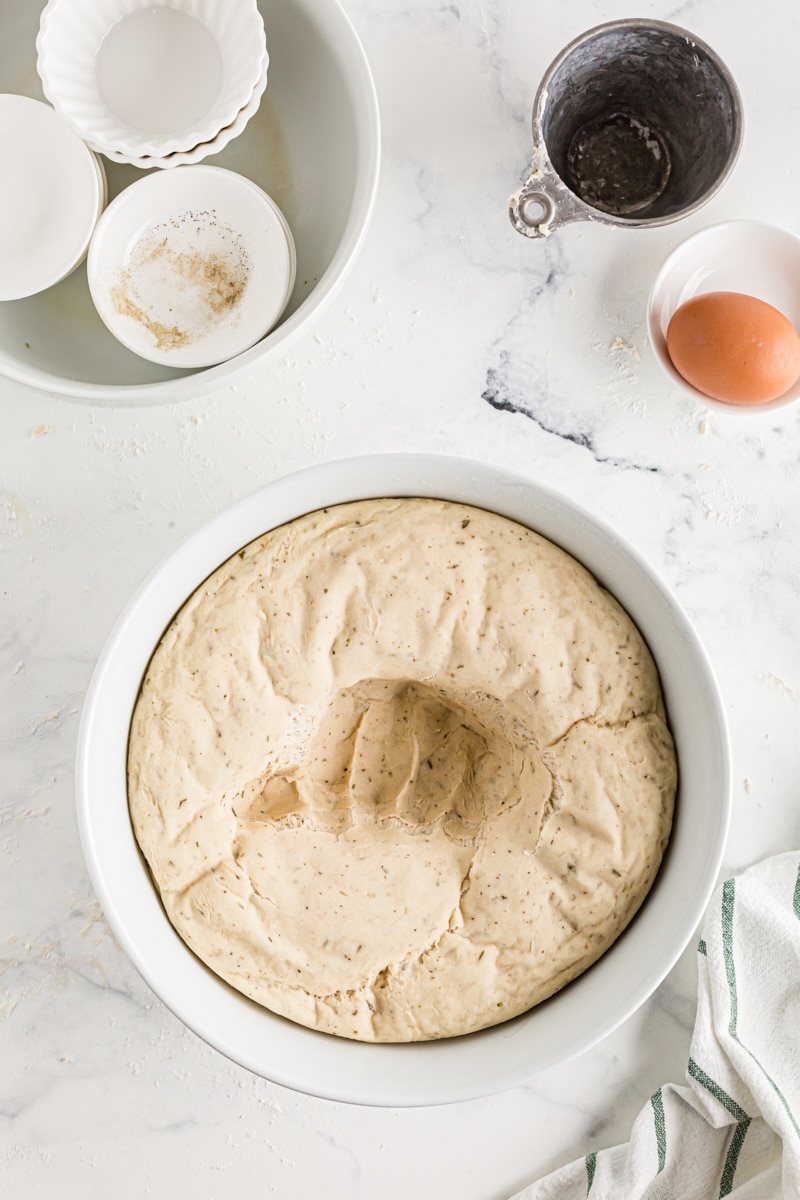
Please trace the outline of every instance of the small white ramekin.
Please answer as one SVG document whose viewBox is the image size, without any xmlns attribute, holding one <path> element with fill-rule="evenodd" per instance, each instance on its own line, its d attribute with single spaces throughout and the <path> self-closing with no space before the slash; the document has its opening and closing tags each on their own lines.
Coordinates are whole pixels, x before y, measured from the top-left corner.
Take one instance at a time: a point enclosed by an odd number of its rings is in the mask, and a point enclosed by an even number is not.
<svg viewBox="0 0 800 1200">
<path fill-rule="evenodd" d="M 92 238 L 87 267 L 89 287 L 98 312 L 110 331 L 128 348 L 151 361 L 179 368 L 208 366 L 232 358 L 260 340 L 279 319 L 293 291 L 296 271 L 295 245 L 287 222 L 271 198 L 250 180 L 234 172 L 205 164 L 149 174 L 121 192 L 105 211 Z"/>
<path fill-rule="evenodd" d="M 267 70 L 268 60 L 265 58 L 262 74 L 247 103 L 237 114 L 233 122 L 220 131 L 212 140 L 202 143 L 187 151 L 176 151 L 164 156 L 131 156 L 115 151 L 106 151 L 105 156 L 114 162 L 131 165 L 144 170 L 156 168 L 165 169 L 188 164 L 196 164 L 224 149 L 233 139 L 239 136 L 258 109 L 267 85 Z"/>
<path fill-rule="evenodd" d="M 107 196 L 105 173 L 99 160 L 48 104 L 21 96 L 0 94 L 0 132 L 5 163 L 0 179 L 0 301 L 11 301 L 39 293 L 59 282 L 83 261 Z"/>
<path fill-rule="evenodd" d="M 673 364 L 668 351 L 666 337 L 671 318 L 682 304 L 700 294 L 721 291 L 745 293 L 776 307 L 800 331 L 800 238 L 786 229 L 762 221 L 740 219 L 717 224 L 698 231 L 679 244 L 666 259 L 654 281 L 647 304 L 647 323 L 651 345 L 662 368 L 676 387 L 706 407 L 729 415 L 753 417 L 797 401 L 800 397 L 800 378 L 779 398 L 759 404 L 734 404 L 714 399 L 704 394 L 681 376 Z"/>
<path fill-rule="evenodd" d="M 263 20 L 254 0 L 223 4 L 206 0 L 86 0 L 50 0 L 42 13 L 37 41 L 37 67 L 47 99 L 93 150 L 136 157 L 165 155 L 187 151 L 213 140 L 221 130 L 231 125 L 248 102 L 265 68 L 267 53 Z"/>
</svg>

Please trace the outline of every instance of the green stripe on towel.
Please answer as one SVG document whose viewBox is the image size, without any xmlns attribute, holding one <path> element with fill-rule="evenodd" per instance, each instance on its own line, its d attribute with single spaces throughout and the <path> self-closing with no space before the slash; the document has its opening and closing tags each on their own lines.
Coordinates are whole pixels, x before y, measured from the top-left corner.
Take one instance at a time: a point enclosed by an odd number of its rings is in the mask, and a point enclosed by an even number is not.
<svg viewBox="0 0 800 1200">
<path fill-rule="evenodd" d="M 658 1158 L 658 1169 L 657 1173 L 661 1173 L 665 1165 L 666 1155 L 666 1128 L 662 1092 L 660 1087 L 657 1092 L 651 1097 L 651 1101 L 654 1117 L 654 1126 Z"/>
<path fill-rule="evenodd" d="M 739 1040 L 737 1029 L 738 1011 L 733 944 L 733 935 L 735 904 L 735 882 L 732 878 L 723 884 L 721 919 L 724 958 L 730 997 L 730 1010 L 729 1033 L 748 1054 L 761 1071 L 780 1101 L 797 1135 L 800 1139 L 800 1128 L 781 1090 L 752 1051 Z M 796 913 L 798 902 L 798 883 L 796 882 L 794 892 L 793 903 Z"/>
<path fill-rule="evenodd" d="M 596 1162 L 597 1156 L 596 1151 L 586 1155 L 585 1161 L 587 1176 L 587 1198 L 591 1190 L 594 1179 L 596 1167 Z"/>
<path fill-rule="evenodd" d="M 733 1131 L 720 1180 L 720 1198 L 728 1196 L 732 1190 L 740 1152 L 751 1121 L 750 1117 L 732 1097 L 704 1072 L 691 1057 L 688 1064 L 688 1073 L 710 1093 L 733 1116 L 737 1123 Z"/>
<path fill-rule="evenodd" d="M 721 1103 L 738 1123 L 749 1122 L 750 1118 L 746 1111 L 700 1068 L 691 1057 L 688 1064 L 688 1073 L 693 1078 Z"/>
<path fill-rule="evenodd" d="M 750 1122 L 750 1118 L 746 1118 L 738 1122 L 733 1132 L 726 1157 L 721 1178 L 719 1195 L 721 1199 L 729 1195 L 733 1188 L 734 1178 L 740 1153 Z"/>
<path fill-rule="evenodd" d="M 735 897 L 735 880 L 729 879 L 723 884 L 721 916 L 723 947 L 723 956 L 730 997 L 730 1016 L 728 1033 L 738 1041 L 737 1031 L 738 1011 L 738 998 L 736 989 L 735 968 L 733 953 L 733 928 Z"/>
</svg>

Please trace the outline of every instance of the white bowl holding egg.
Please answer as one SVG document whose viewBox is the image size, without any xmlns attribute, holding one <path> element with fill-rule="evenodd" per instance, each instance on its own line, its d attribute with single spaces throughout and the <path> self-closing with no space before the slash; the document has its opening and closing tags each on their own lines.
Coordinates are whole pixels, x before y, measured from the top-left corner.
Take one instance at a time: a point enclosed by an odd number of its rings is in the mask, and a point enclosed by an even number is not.
<svg viewBox="0 0 800 1200">
<path fill-rule="evenodd" d="M 156 994 L 188 1027 L 234 1061 L 275 1082 L 318 1096 L 356 1103 L 401 1106 L 454 1102 L 508 1088 L 589 1048 L 625 1020 L 657 987 L 692 937 L 717 878 L 729 820 L 730 794 L 729 748 L 723 709 L 708 660 L 681 608 L 646 563 L 609 528 L 568 499 L 499 467 L 451 458 L 410 455 L 383 455 L 323 464 L 273 482 L 216 517 L 180 547 L 145 582 L 122 615 L 98 663 L 84 707 L 79 740 L 76 788 L 81 837 L 90 874 L 107 918 L 122 946 Z M 380 1045 L 345 1040 L 298 1026 L 251 1002 L 203 966 L 169 924 L 133 834 L 127 807 L 126 766 L 129 725 L 144 671 L 165 627 L 188 596 L 220 563 L 259 534 L 307 512 L 341 502 L 389 495 L 418 495 L 453 500 L 489 509 L 536 529 L 582 562 L 623 604 L 644 635 L 657 662 L 678 755 L 680 783 L 673 835 L 653 890 L 631 926 L 592 968 L 555 996 L 513 1021 L 473 1034 L 433 1042 Z"/>
<path fill-rule="evenodd" d="M 761 221 L 735 220 L 706 228 L 693 235 L 677 246 L 664 262 L 652 286 L 647 307 L 648 332 L 655 355 L 666 374 L 681 391 L 715 411 L 736 415 L 755 415 L 782 407 L 800 398 L 800 378 L 796 379 L 781 396 L 761 403 L 730 403 L 715 399 L 693 386 L 676 369 L 667 347 L 667 333 L 672 317 L 681 306 L 695 297 L 714 292 L 735 292 L 763 301 L 777 309 L 796 329 L 800 329 L 800 238 L 786 230 Z"/>
<path fill-rule="evenodd" d="M 243 375 L 259 373 L 265 363 L 312 323 L 338 293 L 363 243 L 374 204 L 380 159 L 380 126 L 377 100 L 369 66 L 356 32 L 338 0 L 258 0 L 270 48 L 269 82 L 260 105 L 242 133 L 209 161 L 247 176 L 271 196 L 289 222 L 297 252 L 297 280 L 280 322 L 266 337 L 233 358 L 206 369 L 179 368 L 150 362 L 124 346 L 107 330 L 91 301 L 84 268 L 37 296 L 0 305 L 0 374 L 48 393 L 96 405 L 137 406 L 172 402 L 221 389 Z M 35 72 L 35 44 L 42 4 L 0 0 L 0 89 L 42 97 Z M 137 169 L 105 160 L 110 199 L 142 175 Z"/>
</svg>

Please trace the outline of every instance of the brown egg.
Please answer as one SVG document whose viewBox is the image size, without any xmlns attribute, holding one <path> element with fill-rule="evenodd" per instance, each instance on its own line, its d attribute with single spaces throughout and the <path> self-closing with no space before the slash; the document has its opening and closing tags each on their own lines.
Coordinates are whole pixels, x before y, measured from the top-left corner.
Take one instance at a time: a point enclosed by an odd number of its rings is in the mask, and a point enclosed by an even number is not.
<svg viewBox="0 0 800 1200">
<path fill-rule="evenodd" d="M 754 297 L 734 292 L 713 292 L 696 296 L 679 307 L 670 321 L 667 332 L 668 353 L 677 371 L 690 384 L 709 397 L 737 405 L 761 404 L 781 396 L 800 376 L 800 336 L 786 317 L 774 307 Z"/>
</svg>

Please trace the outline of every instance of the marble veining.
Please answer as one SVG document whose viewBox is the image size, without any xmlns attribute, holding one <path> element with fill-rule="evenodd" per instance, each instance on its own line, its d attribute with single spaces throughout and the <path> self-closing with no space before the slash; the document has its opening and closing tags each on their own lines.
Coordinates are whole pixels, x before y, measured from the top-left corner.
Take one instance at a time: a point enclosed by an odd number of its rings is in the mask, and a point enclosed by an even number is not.
<svg viewBox="0 0 800 1200">
<path fill-rule="evenodd" d="M 540 417 L 536 411 L 536 402 L 521 400 L 514 402 L 509 398 L 508 390 L 495 370 L 491 368 L 487 371 L 486 386 L 480 397 L 493 408 L 502 412 L 520 414 L 535 422 L 543 432 L 563 439 L 588 450 L 596 462 L 609 464 L 620 469 L 659 473 L 660 467 L 652 465 L 642 465 L 614 457 L 600 455 L 597 451 L 591 434 L 586 432 L 563 430 L 546 423 L 546 418 Z"/>
</svg>

